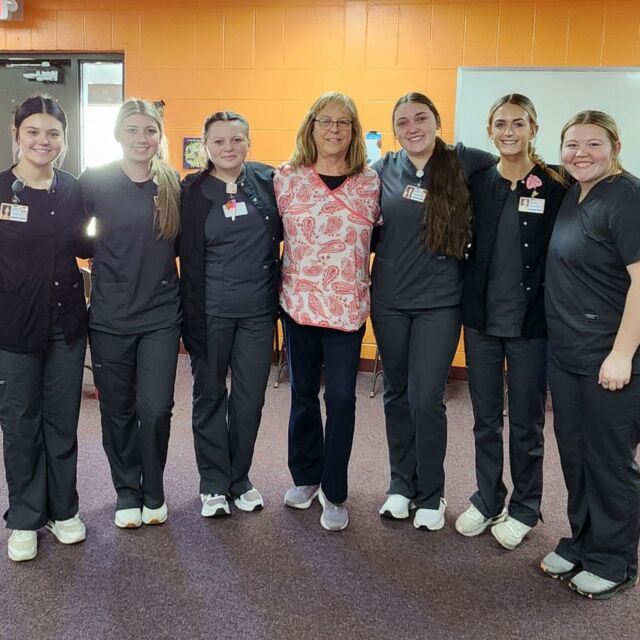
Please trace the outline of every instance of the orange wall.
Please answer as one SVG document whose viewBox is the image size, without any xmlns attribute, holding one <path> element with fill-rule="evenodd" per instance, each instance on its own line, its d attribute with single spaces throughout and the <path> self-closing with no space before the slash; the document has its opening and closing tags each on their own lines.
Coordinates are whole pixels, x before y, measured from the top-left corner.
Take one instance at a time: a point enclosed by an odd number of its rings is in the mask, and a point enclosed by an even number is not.
<svg viewBox="0 0 640 640">
<path fill-rule="evenodd" d="M 394 147 L 389 125 L 391 106 L 399 95 L 411 90 L 427 92 L 441 109 L 444 138 L 451 140 L 453 133 L 457 66 L 623 66 L 640 64 L 640 3 L 636 0 L 570 0 L 382 1 L 313 1 L 173 0 L 25 0 L 23 23 L 0 23 L 0 48 L 11 51 L 115 51 L 125 53 L 125 95 L 164 101 L 168 134 L 176 167 L 181 167 L 181 137 L 199 135 L 204 116 L 218 109 L 234 109 L 248 116 L 252 127 L 252 158 L 276 164 L 289 157 L 296 127 L 310 102 L 323 91 L 336 89 L 353 95 L 359 107 L 364 128 L 383 131 L 384 150 Z M 373 356 L 372 337 L 368 331 L 364 356 Z M 461 351 L 455 361 L 463 363 Z"/>
</svg>

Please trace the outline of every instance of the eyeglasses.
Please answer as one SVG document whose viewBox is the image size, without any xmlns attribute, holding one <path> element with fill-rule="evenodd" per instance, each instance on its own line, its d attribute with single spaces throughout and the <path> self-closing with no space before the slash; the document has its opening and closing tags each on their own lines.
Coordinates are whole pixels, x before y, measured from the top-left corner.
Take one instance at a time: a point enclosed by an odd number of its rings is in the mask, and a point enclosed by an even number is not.
<svg viewBox="0 0 640 640">
<path fill-rule="evenodd" d="M 333 120 L 327 117 L 322 117 L 318 118 L 314 118 L 314 122 L 317 123 L 320 128 L 324 130 L 330 130 L 335 125 L 337 125 L 338 130 L 349 130 L 352 126 L 352 121 L 345 118 L 341 118 L 337 120 Z"/>
</svg>

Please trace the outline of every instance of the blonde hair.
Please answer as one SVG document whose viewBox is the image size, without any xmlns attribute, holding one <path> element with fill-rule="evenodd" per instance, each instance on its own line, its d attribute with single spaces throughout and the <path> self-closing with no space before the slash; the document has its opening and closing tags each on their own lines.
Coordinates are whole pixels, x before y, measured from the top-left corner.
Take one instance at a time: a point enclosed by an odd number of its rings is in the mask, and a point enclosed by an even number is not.
<svg viewBox="0 0 640 640">
<path fill-rule="evenodd" d="M 531 127 L 535 135 L 538 130 L 537 113 L 532 101 L 526 96 L 522 94 L 514 93 L 503 96 L 494 102 L 490 109 L 488 117 L 488 127 L 492 126 L 494 116 L 497 110 L 504 105 L 509 104 L 522 108 L 527 113 Z M 534 139 L 528 141 L 527 152 L 530 161 L 537 165 L 550 177 L 556 182 L 565 183 L 565 179 L 561 174 L 547 166 L 543 159 L 537 153 L 535 149 Z"/>
<path fill-rule="evenodd" d="M 121 127 L 127 118 L 136 114 L 141 114 L 149 117 L 157 124 L 160 136 L 160 142 L 157 156 L 151 160 L 150 174 L 157 186 L 157 205 L 154 209 L 154 223 L 159 239 L 173 241 L 177 237 L 180 227 L 180 184 L 176 172 L 163 158 L 168 158 L 168 146 L 164 132 L 164 124 L 161 116 L 154 104 L 145 100 L 129 99 L 122 104 L 117 115 L 114 130 L 115 138 L 119 140 Z"/>
<path fill-rule="evenodd" d="M 624 169 L 620 161 L 616 145 L 620 143 L 620 135 L 618 127 L 615 121 L 611 116 L 604 112 L 596 110 L 585 110 L 578 113 L 567 122 L 562 129 L 561 134 L 561 149 L 564 142 L 565 135 L 569 128 L 575 125 L 594 125 L 599 127 L 604 130 L 612 146 L 612 153 L 610 161 L 610 170 L 609 175 L 621 173 Z"/>
<path fill-rule="evenodd" d="M 317 149 L 312 135 L 316 117 L 321 110 L 329 105 L 338 105 L 348 113 L 352 121 L 351 141 L 346 153 L 345 161 L 347 169 L 347 175 L 352 175 L 362 172 L 366 165 L 366 150 L 362 128 L 355 103 L 351 97 L 338 92 L 329 92 L 320 96 L 311 106 L 298 130 L 296 137 L 295 149 L 289 162 L 293 169 L 303 166 L 312 166 L 317 160 Z"/>
</svg>

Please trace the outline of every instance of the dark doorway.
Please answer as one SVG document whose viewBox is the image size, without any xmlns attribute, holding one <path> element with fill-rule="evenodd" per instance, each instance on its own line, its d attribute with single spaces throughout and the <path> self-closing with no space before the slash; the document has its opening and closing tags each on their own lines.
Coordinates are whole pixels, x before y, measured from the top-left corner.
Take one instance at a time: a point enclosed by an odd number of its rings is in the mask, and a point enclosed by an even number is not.
<svg viewBox="0 0 640 640">
<path fill-rule="evenodd" d="M 68 120 L 68 139 L 69 149 L 62 168 L 77 176 L 83 170 L 83 125 L 88 98 L 82 94 L 88 89 L 82 78 L 86 65 L 106 63 L 119 63 L 122 68 L 123 56 L 118 54 L 69 54 L 23 53 L 3 53 L 0 59 L 0 168 L 5 169 L 13 164 L 13 151 L 9 125 L 15 108 L 25 99 L 36 94 L 46 94 L 57 99 L 66 112 Z M 122 102 L 122 74 L 120 74 L 119 102 Z M 108 92 L 113 100 L 117 90 Z"/>
</svg>

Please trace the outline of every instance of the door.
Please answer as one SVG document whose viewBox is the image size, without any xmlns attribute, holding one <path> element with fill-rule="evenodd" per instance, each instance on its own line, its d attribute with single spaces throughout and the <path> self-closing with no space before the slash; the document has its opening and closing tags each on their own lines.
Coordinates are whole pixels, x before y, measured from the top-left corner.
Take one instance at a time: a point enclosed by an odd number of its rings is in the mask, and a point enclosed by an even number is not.
<svg viewBox="0 0 640 640">
<path fill-rule="evenodd" d="M 68 125 L 67 129 L 68 151 L 62 167 L 77 177 L 84 167 L 83 150 L 84 131 L 82 123 L 87 121 L 87 112 L 91 106 L 91 99 L 84 95 L 91 87 L 87 85 L 88 68 L 103 63 L 112 63 L 119 64 L 122 70 L 122 56 L 115 54 L 82 54 L 78 55 L 37 53 L 3 53 L 0 59 L 0 171 L 13 165 L 13 146 L 9 128 L 15 110 L 22 101 L 34 95 L 43 94 L 57 99 L 67 115 Z M 122 99 L 122 72 L 120 72 L 120 102 Z"/>
</svg>

